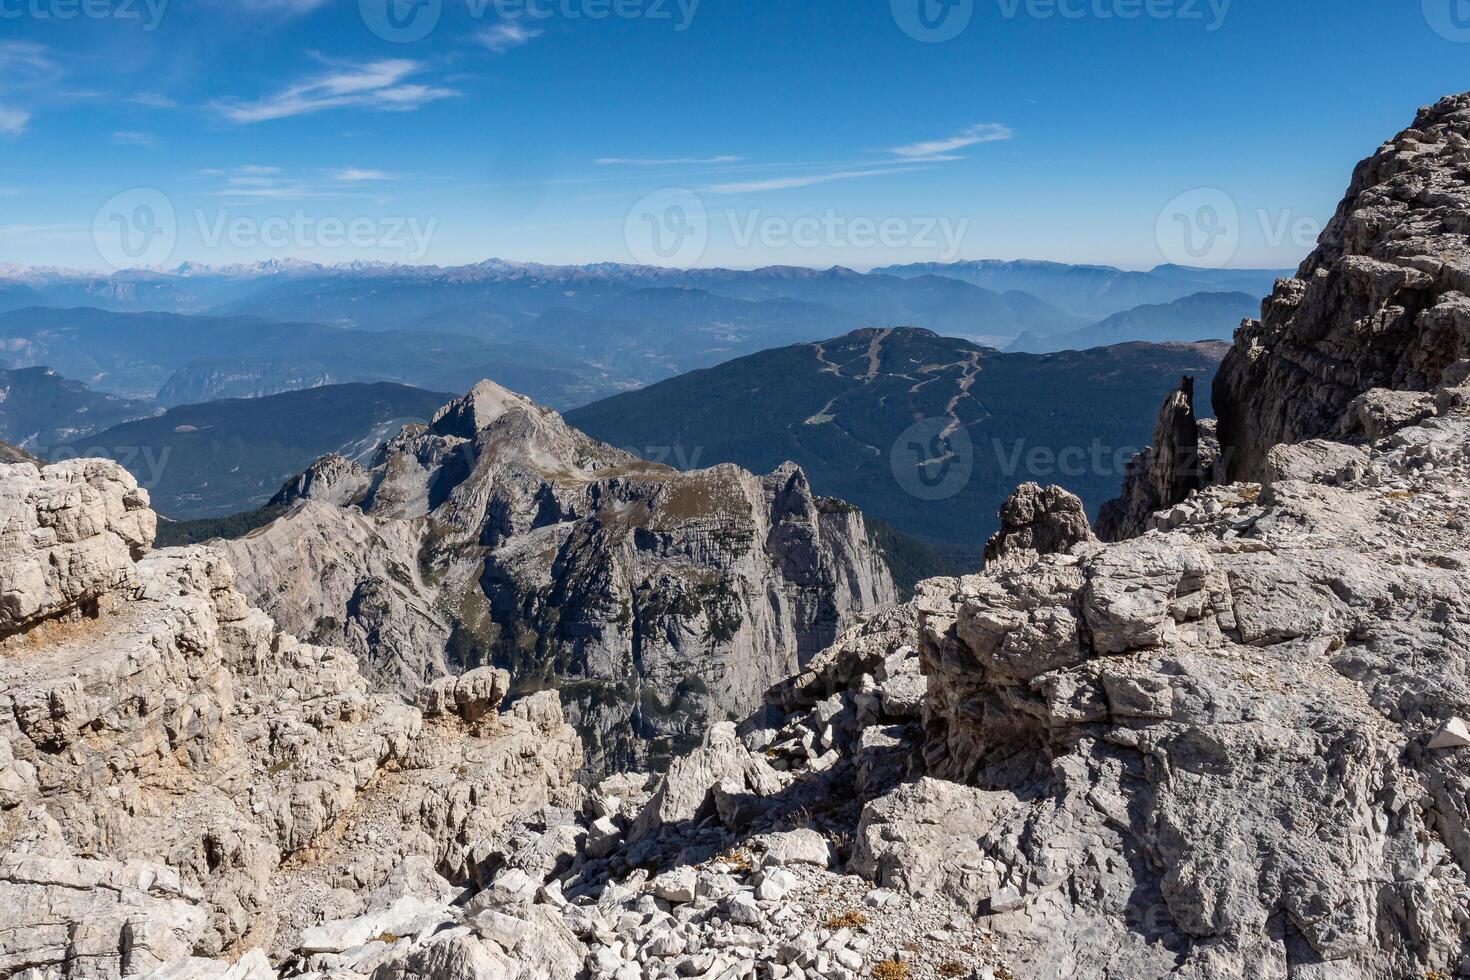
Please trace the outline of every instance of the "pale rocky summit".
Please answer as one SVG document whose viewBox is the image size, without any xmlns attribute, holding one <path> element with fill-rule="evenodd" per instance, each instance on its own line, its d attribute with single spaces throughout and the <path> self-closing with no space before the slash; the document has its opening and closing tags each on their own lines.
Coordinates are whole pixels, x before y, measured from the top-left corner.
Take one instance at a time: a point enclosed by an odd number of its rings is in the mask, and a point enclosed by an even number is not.
<svg viewBox="0 0 1470 980">
<path fill-rule="evenodd" d="M 861 515 L 848 506 L 814 496 L 801 470 L 789 464 L 762 478 L 728 465 L 688 474 L 643 461 L 572 430 L 557 414 L 486 381 L 422 426 L 410 426 L 385 446 L 370 471 L 330 456 L 286 486 L 276 501 L 296 508 L 265 529 L 226 545 L 244 591 L 290 630 L 353 650 L 383 687 L 409 694 L 435 679 L 489 663 L 509 670 L 514 695 L 558 686 L 570 717 L 586 738 L 588 765 L 597 771 L 659 759 L 696 744 L 710 724 L 751 710 L 766 689 L 830 643 L 857 615 L 894 602 L 892 578 L 869 542 Z"/>
<path fill-rule="evenodd" d="M 1413 124 L 1357 166 L 1345 199 L 1295 278 L 1282 280 L 1263 305 L 1263 319 L 1244 323 L 1215 380 L 1214 399 L 1220 423 L 1220 439 L 1232 479 L 1258 479 L 1267 453 L 1274 445 L 1336 435 L 1351 401 L 1373 388 L 1424 394 L 1445 383 L 1447 369 L 1470 354 L 1470 253 L 1465 216 L 1470 197 L 1464 174 L 1470 159 L 1470 96 L 1453 96 L 1421 111 Z"/>
</svg>

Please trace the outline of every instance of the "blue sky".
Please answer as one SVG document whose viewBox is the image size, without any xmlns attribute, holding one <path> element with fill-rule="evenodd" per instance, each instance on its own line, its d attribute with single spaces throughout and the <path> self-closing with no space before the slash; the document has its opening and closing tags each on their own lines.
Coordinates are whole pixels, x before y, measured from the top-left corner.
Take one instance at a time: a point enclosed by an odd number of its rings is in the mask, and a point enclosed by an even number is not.
<svg viewBox="0 0 1470 980">
<path fill-rule="evenodd" d="M 371 259 L 457 264 L 492 257 L 562 263 L 659 259 L 669 264 L 855 266 L 962 258 L 1040 258 L 1145 267 L 1182 257 L 1168 230 L 1186 214 L 1202 234 L 1229 224 L 1228 246 L 1197 264 L 1294 266 L 1336 206 L 1355 162 L 1412 120 L 1414 110 L 1470 80 L 1470 3 L 1459 0 L 840 0 L 444 0 L 160 0 L 0 0 L 0 262 L 104 269 L 121 261 L 105 240 L 111 222 L 167 218 L 170 234 L 142 260 L 220 264 L 291 256 L 325 262 Z M 693 247 L 668 248 L 668 233 L 693 231 Z"/>
</svg>

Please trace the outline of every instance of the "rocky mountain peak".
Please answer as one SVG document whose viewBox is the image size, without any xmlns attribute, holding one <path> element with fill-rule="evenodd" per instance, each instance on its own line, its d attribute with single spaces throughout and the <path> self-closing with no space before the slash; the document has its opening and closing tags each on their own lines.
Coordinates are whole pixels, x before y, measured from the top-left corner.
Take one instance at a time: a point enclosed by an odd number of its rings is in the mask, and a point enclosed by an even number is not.
<svg viewBox="0 0 1470 980">
<path fill-rule="evenodd" d="M 1357 166 L 1343 202 L 1294 278 L 1282 280 L 1263 305 L 1261 319 L 1244 323 L 1216 379 L 1214 394 L 1221 444 L 1232 480 L 1258 478 L 1272 445 L 1337 434 L 1352 400 L 1374 388 L 1428 392 L 1444 382 L 1447 370 L 1470 354 L 1470 232 L 1464 216 L 1470 204 L 1470 95 L 1455 95 L 1420 111 L 1414 123 Z"/>
<path fill-rule="evenodd" d="M 538 409 L 528 398 L 513 392 L 489 380 L 481 380 L 464 396 L 443 407 L 432 419 L 430 428 L 435 434 L 471 439 L 506 413 L 515 409 L 534 412 Z"/>
<path fill-rule="evenodd" d="M 556 684 L 586 741 L 593 769 L 643 761 L 692 744 L 713 721 L 754 708 L 764 690 L 831 642 L 856 616 L 894 602 L 893 583 L 855 508 L 814 496 L 803 471 L 791 463 L 762 478 L 729 464 L 685 474 L 592 440 L 553 412 L 487 381 L 440 411 L 429 426 L 411 425 L 385 444 L 364 474 L 326 458 L 287 486 L 303 502 L 266 529 L 227 545 L 246 592 L 290 628 L 357 653 L 382 686 L 412 695 L 424 684 L 485 665 L 508 670 L 513 697 Z"/>
</svg>

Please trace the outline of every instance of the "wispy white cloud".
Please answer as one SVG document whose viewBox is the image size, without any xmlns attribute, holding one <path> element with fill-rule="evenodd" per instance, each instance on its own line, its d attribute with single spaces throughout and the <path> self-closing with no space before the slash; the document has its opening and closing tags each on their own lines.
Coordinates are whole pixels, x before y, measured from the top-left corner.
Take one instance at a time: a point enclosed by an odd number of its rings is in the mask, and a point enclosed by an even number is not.
<svg viewBox="0 0 1470 980">
<path fill-rule="evenodd" d="M 157 93 L 136 93 L 127 97 L 127 101 L 149 108 L 160 109 L 171 109 L 178 108 L 178 102 L 170 97 Z"/>
<path fill-rule="evenodd" d="M 351 183 L 364 182 L 381 182 L 395 179 L 396 175 L 382 170 L 353 168 L 349 167 L 333 172 L 332 177 L 335 181 Z"/>
<path fill-rule="evenodd" d="M 808 170 L 812 172 L 713 184 L 701 188 L 708 194 L 736 194 L 804 188 L 833 182 L 887 176 L 927 169 L 933 165 L 955 162 L 966 158 L 954 151 L 981 144 L 1011 139 L 1013 134 L 1009 127 L 996 123 L 975 124 L 950 137 L 889 148 L 883 151 L 890 156 L 858 161 L 782 165 L 794 170 Z M 726 165 L 743 161 L 743 156 L 719 156 L 706 158 L 659 159 L 603 158 L 595 162 L 600 165 L 656 166 L 663 165 Z M 745 164 L 737 167 L 726 167 L 727 172 L 778 166 L 770 164 Z"/>
<path fill-rule="evenodd" d="M 331 171 L 316 171 L 310 174 L 292 173 L 279 167 L 250 164 L 225 169 L 210 168 L 199 171 L 200 176 L 211 178 L 212 188 L 206 192 L 213 197 L 239 201 L 335 198 L 358 196 L 369 191 L 368 185 L 396 180 L 404 175 L 384 171 L 350 167 Z"/>
<path fill-rule="evenodd" d="M 24 132 L 31 118 L 31 114 L 27 111 L 8 107 L 0 105 L 0 135 L 16 136 Z"/>
<path fill-rule="evenodd" d="M 524 26 L 513 21 L 504 21 L 481 30 L 476 36 L 478 42 L 493 52 L 500 53 L 525 44 L 542 35 L 542 31 Z"/>
<path fill-rule="evenodd" d="M 32 225 L 28 224 L 11 224 L 0 226 L 0 239 L 17 239 L 33 242 L 52 242 L 81 241 L 90 237 L 90 230 L 85 226 L 73 224 Z"/>
<path fill-rule="evenodd" d="M 59 64 L 45 46 L 33 42 L 17 41 L 0 41 L 0 70 L 13 78 L 18 76 L 9 74 L 23 71 L 31 74 L 50 77 L 60 73 Z"/>
<path fill-rule="evenodd" d="M 48 48 L 37 43 L 25 41 L 0 41 L 0 135 L 17 136 L 24 133 L 33 117 L 33 111 L 29 104 L 53 94 L 62 73 L 60 66 Z"/>
<path fill-rule="evenodd" d="M 837 181 L 890 175 L 906 172 L 905 168 L 889 167 L 859 170 L 848 170 L 760 180 L 719 184 L 703 188 L 706 192 L 720 194 L 732 194 L 800 188 Z"/>
<path fill-rule="evenodd" d="M 746 157 L 735 155 L 723 155 L 708 157 L 671 158 L 657 159 L 608 157 L 596 159 L 595 164 L 602 166 L 627 166 L 644 167 L 694 165 L 716 165 L 742 162 Z"/>
<path fill-rule="evenodd" d="M 888 152 L 903 158 L 930 158 L 968 147 L 984 143 L 1009 140 L 1014 136 L 1013 131 L 1007 126 L 996 123 L 984 123 L 973 125 L 950 137 L 889 148 Z"/>
<path fill-rule="evenodd" d="M 338 66 L 331 71 L 293 85 L 274 95 L 252 102 L 216 103 L 216 107 L 230 121 L 246 124 L 293 117 L 339 108 L 357 108 L 381 111 L 411 111 L 431 102 L 456 95 L 454 90 L 405 81 L 422 70 L 421 63 L 407 59 L 389 59 L 367 63 Z"/>
<path fill-rule="evenodd" d="M 112 142 L 116 145 L 147 147 L 151 148 L 157 146 L 157 140 L 151 133 L 132 131 L 117 131 L 112 134 Z"/>
</svg>

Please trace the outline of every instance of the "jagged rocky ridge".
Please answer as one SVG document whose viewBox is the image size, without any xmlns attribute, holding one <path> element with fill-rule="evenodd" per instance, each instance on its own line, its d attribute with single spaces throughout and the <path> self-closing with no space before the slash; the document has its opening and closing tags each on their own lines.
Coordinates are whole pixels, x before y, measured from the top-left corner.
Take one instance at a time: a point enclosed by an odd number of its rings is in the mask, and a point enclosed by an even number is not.
<svg viewBox="0 0 1470 980">
<path fill-rule="evenodd" d="M 410 886 L 444 892 L 445 878 L 472 882 L 488 841 L 504 821 L 561 793 L 580 763 L 580 745 L 551 692 L 524 699 L 506 714 L 495 711 L 508 685 L 504 673 L 486 669 L 428 688 L 419 708 L 371 692 L 353 657 L 339 650 L 300 643 L 243 600 L 223 556 L 202 547 L 148 553 L 157 521 L 132 476 L 111 461 L 85 460 L 40 468 L 29 462 L 0 466 L 0 860 L 0 974 L 111 977 L 144 972 L 197 955 L 236 955 L 251 948 L 285 954 L 296 948 L 299 932 L 323 915 L 355 914 L 368 901 L 396 899 Z"/>
<path fill-rule="evenodd" d="M 517 695 L 555 686 L 587 745 L 587 765 L 598 772 L 660 760 L 696 744 L 711 723 L 751 711 L 766 688 L 831 643 L 856 614 L 894 602 L 893 583 L 855 508 L 814 496 L 801 470 L 789 464 L 762 478 L 728 465 L 688 474 L 641 460 L 580 434 L 551 411 L 485 381 L 425 426 L 410 426 L 385 446 L 370 470 L 330 456 L 287 485 L 274 503 L 297 506 L 269 527 L 226 546 L 245 592 L 291 631 L 352 650 L 385 688 L 412 694 L 423 683 L 488 663 L 507 668 Z"/>
<path fill-rule="evenodd" d="M 461 863 L 439 861 L 456 889 L 407 861 L 380 886 L 336 893 L 349 912 L 322 902 L 304 930 L 277 929 L 271 962 L 243 941 L 205 959 L 145 955 L 131 938 L 116 944 L 158 980 L 289 977 L 767 978 L 946 977 L 1414 978 L 1470 975 L 1470 771 L 1462 764 L 1470 743 L 1470 552 L 1470 360 L 1448 365 L 1431 391 L 1361 390 L 1345 401 L 1327 439 L 1275 444 L 1262 454 L 1259 483 L 1203 482 L 1132 538 L 1103 544 L 1077 521 L 1081 505 L 1055 489 L 1024 486 L 1008 504 L 982 573 L 921 584 L 914 602 L 868 616 L 766 695 L 765 705 L 739 725 L 718 724 L 660 774 L 625 773 L 553 790 L 516 816 L 479 823 L 473 797 L 451 807 L 485 833 Z M 446 722 L 435 743 L 452 754 L 506 682 L 492 671 L 432 684 L 419 703 Z M 34 624 L 0 650 L 6 669 L 54 646 L 46 632 L 88 625 L 85 620 Z M 51 973 L 113 976 L 130 968 L 109 955 L 48 960 Z M 114 494 L 123 550 L 145 520 L 126 484 Z M 114 736 L 107 713 L 80 727 L 77 742 L 104 746 Z M 134 911 L 127 936 L 156 934 L 169 909 Z M 50 727 L 5 734 L 33 760 Z M 394 793 L 351 810 L 403 814 Z M 49 582 L 15 610 L 56 606 Z M 35 549 L 77 542 L 39 535 Z M 186 813 L 198 787 L 170 801 Z M 69 908 L 73 934 L 91 934 Z M 22 931 L 0 929 L 0 950 Z M 148 879 L 166 898 L 171 878 Z M 203 550 L 142 559 L 178 561 Z M 112 770 L 88 769 L 104 787 Z"/>
</svg>

